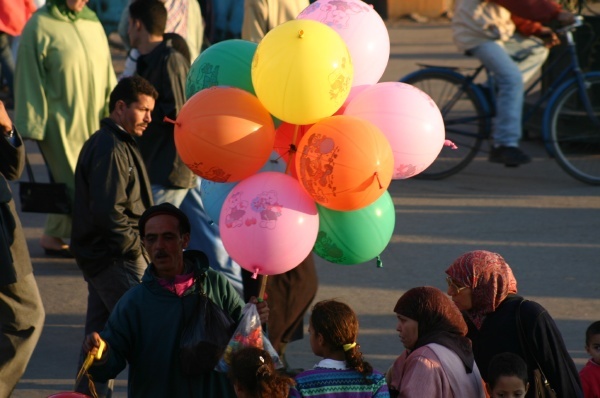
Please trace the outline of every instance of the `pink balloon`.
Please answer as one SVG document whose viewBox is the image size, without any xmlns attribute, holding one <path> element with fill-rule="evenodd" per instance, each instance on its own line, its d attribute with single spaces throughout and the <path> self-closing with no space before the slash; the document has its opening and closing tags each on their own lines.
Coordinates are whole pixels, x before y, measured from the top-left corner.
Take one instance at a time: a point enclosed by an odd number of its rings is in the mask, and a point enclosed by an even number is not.
<svg viewBox="0 0 600 398">
<path fill-rule="evenodd" d="M 344 103 L 340 108 L 339 110 L 334 113 L 334 115 L 343 115 L 348 105 L 356 95 L 360 93 L 366 89 L 372 86 L 373 85 L 361 85 L 357 86 L 352 87 L 348 96 Z"/>
<path fill-rule="evenodd" d="M 445 132 L 444 123 L 440 112 L 434 101 L 424 92 L 411 85 L 397 82 L 386 82 L 376 84 L 356 95 L 346 108 L 344 114 L 361 118 L 370 121 L 378 127 L 387 138 L 393 151 L 394 161 L 394 168 L 393 179 L 404 179 L 409 178 L 425 170 L 438 156 L 444 144 L 445 138 Z"/>
<path fill-rule="evenodd" d="M 388 31 L 383 20 L 371 5 L 366 4 L 360 0 L 319 0 L 306 7 L 296 19 L 308 19 L 323 23 L 334 29 L 343 39 L 351 55 L 354 68 L 353 86 L 377 83 L 385 71 L 390 56 L 390 41 Z"/>
<path fill-rule="evenodd" d="M 318 214 L 314 201 L 301 187 L 298 181 L 288 175 L 276 172 L 261 172 L 241 181 L 228 195 L 220 215 L 219 226 L 224 247 L 233 259 L 245 269 L 255 274 L 272 275 L 283 273 L 297 266 L 311 251 L 316 240 L 319 225 Z"/>
</svg>

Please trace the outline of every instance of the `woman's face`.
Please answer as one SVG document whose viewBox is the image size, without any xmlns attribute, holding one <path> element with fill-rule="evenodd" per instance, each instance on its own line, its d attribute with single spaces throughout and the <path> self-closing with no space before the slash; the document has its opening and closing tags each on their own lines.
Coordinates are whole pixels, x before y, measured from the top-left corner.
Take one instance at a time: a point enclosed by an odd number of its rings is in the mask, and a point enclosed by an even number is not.
<svg viewBox="0 0 600 398">
<path fill-rule="evenodd" d="M 67 7 L 71 10 L 75 12 L 79 12 L 83 10 L 84 6 L 88 3 L 89 0 L 66 0 Z"/>
<path fill-rule="evenodd" d="M 462 311 L 469 311 L 472 307 L 472 289 L 468 287 L 460 286 L 454 279 L 447 279 L 448 283 L 447 293 L 458 308 Z"/>
<path fill-rule="evenodd" d="M 399 333 L 400 340 L 402 341 L 403 346 L 407 349 L 412 349 L 415 345 L 418 339 L 418 322 L 412 319 L 407 317 L 400 314 L 396 314 L 398 321 L 396 329 Z"/>
</svg>

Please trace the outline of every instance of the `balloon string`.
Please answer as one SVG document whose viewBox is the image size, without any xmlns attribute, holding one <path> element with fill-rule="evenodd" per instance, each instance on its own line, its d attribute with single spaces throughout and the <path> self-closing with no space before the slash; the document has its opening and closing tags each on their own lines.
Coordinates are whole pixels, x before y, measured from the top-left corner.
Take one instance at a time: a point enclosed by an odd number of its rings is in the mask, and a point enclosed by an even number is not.
<svg viewBox="0 0 600 398">
<path fill-rule="evenodd" d="M 379 189 L 382 189 L 383 187 L 383 186 L 380 180 L 378 172 L 375 172 L 374 175 L 379 185 Z"/>
<path fill-rule="evenodd" d="M 166 116 L 163 118 L 163 122 L 166 122 L 178 125 L 180 124 L 176 122 L 177 121 L 171 119 Z"/>
<path fill-rule="evenodd" d="M 299 128 L 300 126 L 299 125 L 295 125 L 294 129 L 294 133 L 292 139 L 292 143 L 291 143 L 288 151 L 289 155 L 289 160 L 286 166 L 285 173 L 286 174 L 291 174 L 290 169 L 290 167 L 291 163 L 295 161 L 295 156 L 297 148 L 296 146 L 296 142 L 298 135 Z"/>
<path fill-rule="evenodd" d="M 266 275 L 262 275 L 261 280 L 261 286 L 259 291 L 258 300 L 260 302 L 262 302 L 264 299 L 267 283 L 268 276 Z"/>
<path fill-rule="evenodd" d="M 254 272 L 251 277 L 253 278 L 251 279 L 257 279 L 258 274 L 259 270 L 258 268 L 255 268 Z"/>
</svg>

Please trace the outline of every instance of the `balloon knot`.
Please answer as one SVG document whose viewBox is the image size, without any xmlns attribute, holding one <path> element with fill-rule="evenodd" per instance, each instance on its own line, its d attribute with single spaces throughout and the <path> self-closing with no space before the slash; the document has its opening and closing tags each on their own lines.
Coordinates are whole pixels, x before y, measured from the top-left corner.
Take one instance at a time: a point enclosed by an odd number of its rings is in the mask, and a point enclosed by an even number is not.
<svg viewBox="0 0 600 398">
<path fill-rule="evenodd" d="M 163 122 L 166 122 L 171 123 L 176 125 L 180 125 L 180 123 L 178 123 L 174 120 L 171 119 L 166 116 L 163 118 Z"/>
<path fill-rule="evenodd" d="M 252 275 L 252 279 L 257 279 L 259 270 L 258 268 L 255 268 L 254 273 Z"/>
<path fill-rule="evenodd" d="M 376 258 L 376 264 L 377 268 L 383 268 L 383 263 L 379 254 Z"/>
<path fill-rule="evenodd" d="M 305 31 L 301 30 L 298 32 L 298 37 L 301 38 L 303 38 L 304 32 Z"/>
<path fill-rule="evenodd" d="M 292 153 L 298 152 L 297 151 L 297 146 L 293 144 L 290 144 L 290 148 L 289 152 Z"/>
<path fill-rule="evenodd" d="M 458 149 L 458 148 L 453 142 L 449 140 L 445 140 L 444 142 L 444 146 L 446 146 L 451 147 L 449 148 L 456 150 L 454 149 Z"/>
<path fill-rule="evenodd" d="M 381 184 L 380 178 L 378 172 L 375 172 L 374 175 L 379 185 L 379 189 L 382 189 L 383 187 L 382 182 Z"/>
</svg>

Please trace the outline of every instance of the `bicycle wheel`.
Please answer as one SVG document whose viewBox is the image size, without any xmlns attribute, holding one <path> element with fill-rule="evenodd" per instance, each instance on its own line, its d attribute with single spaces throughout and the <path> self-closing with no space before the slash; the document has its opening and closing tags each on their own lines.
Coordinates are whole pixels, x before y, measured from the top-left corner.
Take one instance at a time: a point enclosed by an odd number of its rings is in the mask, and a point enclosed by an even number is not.
<svg viewBox="0 0 600 398">
<path fill-rule="evenodd" d="M 549 105 L 550 109 L 548 126 L 549 128 L 551 149 L 558 164 L 571 176 L 583 182 L 594 185 L 600 185 L 600 75 L 585 77 L 585 87 L 596 121 L 592 118 L 584 108 L 578 84 L 575 80 L 559 94 Z"/>
<path fill-rule="evenodd" d="M 459 148 L 455 149 L 444 146 L 435 161 L 425 170 L 413 178 L 428 179 L 442 179 L 457 173 L 468 165 L 478 152 L 482 141 L 487 136 L 490 119 L 486 117 L 487 108 L 480 95 L 469 86 L 463 87 L 465 78 L 461 75 L 451 71 L 438 69 L 423 69 L 404 78 L 402 82 L 410 84 L 425 92 L 434 100 L 441 112 L 444 121 L 446 139 L 451 141 Z"/>
</svg>

